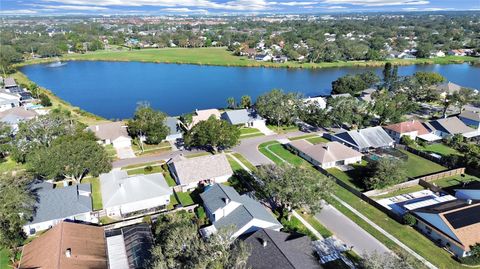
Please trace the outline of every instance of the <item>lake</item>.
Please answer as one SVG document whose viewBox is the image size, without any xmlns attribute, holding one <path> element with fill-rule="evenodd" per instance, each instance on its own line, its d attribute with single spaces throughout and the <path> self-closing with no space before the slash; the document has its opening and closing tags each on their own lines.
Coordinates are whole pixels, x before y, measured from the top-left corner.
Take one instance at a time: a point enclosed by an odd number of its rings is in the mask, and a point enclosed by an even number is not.
<svg viewBox="0 0 480 269">
<path fill-rule="evenodd" d="M 254 98 L 276 87 L 287 91 L 299 91 L 307 96 L 328 95 L 331 90 L 331 82 L 344 75 L 364 72 L 370 70 L 380 75 L 383 68 L 355 68 L 294 69 L 276 68 L 231 67 L 131 62 L 74 61 L 59 67 L 50 67 L 46 64 L 32 65 L 21 68 L 22 72 L 39 85 L 49 89 L 61 98 L 85 110 L 109 119 L 123 119 L 131 117 L 138 103 L 146 101 L 153 107 L 171 115 L 178 115 L 200 109 L 225 107 L 227 98 L 232 96 L 239 102 L 241 95 L 249 95 Z M 418 71 L 438 72 L 453 82 L 466 87 L 479 88 L 480 82 L 480 67 L 467 64 L 452 64 L 450 65 L 415 65 L 399 67 L 399 75 L 410 75 Z"/>
</svg>

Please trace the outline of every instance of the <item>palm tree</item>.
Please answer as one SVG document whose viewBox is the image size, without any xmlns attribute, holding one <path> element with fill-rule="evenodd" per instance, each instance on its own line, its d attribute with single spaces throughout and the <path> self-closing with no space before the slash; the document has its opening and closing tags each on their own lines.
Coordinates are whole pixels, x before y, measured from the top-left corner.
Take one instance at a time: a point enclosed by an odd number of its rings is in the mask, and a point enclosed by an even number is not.
<svg viewBox="0 0 480 269">
<path fill-rule="evenodd" d="M 230 97 L 227 99 L 228 107 L 229 108 L 234 109 L 236 107 L 236 103 L 234 97 Z"/>
</svg>

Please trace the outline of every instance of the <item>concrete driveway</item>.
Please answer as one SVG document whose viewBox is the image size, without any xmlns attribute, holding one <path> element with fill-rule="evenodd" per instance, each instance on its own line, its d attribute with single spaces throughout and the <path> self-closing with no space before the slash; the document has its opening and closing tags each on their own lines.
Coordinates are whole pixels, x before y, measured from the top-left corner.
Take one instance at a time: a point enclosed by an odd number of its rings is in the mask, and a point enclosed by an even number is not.
<svg viewBox="0 0 480 269">
<path fill-rule="evenodd" d="M 320 213 L 316 214 L 315 217 L 328 229 L 333 232 L 336 237 L 344 242 L 349 247 L 353 246 L 353 249 L 357 254 L 362 255 L 366 253 L 370 254 L 375 252 L 380 253 L 391 252 L 388 248 L 375 238 L 331 205 L 324 205 L 324 206 Z"/>
<path fill-rule="evenodd" d="M 126 146 L 128 147 L 115 147 L 117 155 L 118 158 L 121 159 L 134 158 L 135 156 L 134 152 L 131 146 Z"/>
</svg>

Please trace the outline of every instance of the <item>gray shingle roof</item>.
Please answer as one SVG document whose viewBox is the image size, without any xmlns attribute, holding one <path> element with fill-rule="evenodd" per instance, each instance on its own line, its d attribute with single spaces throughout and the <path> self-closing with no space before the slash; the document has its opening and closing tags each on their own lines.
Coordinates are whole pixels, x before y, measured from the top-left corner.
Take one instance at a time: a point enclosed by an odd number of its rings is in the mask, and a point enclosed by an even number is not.
<svg viewBox="0 0 480 269">
<path fill-rule="evenodd" d="M 256 268 L 297 269 L 321 268 L 320 264 L 315 256 L 311 241 L 307 236 L 298 234 L 292 234 L 265 229 L 260 229 L 243 240 L 252 247 L 251 254 L 247 262 L 247 267 L 256 269 Z M 264 242 L 266 242 L 266 246 L 264 246 Z"/>
<path fill-rule="evenodd" d="M 108 139 L 112 141 L 122 136 L 125 137 L 129 137 L 125 123 L 120 121 L 118 122 L 112 122 L 94 125 L 88 127 L 88 129 L 95 133 L 95 134 L 99 139 L 103 140 Z"/>
<path fill-rule="evenodd" d="M 428 126 L 427 127 L 430 129 L 438 130 L 452 135 L 457 134 L 463 134 L 475 131 L 475 130 L 471 128 L 466 125 L 457 117 L 450 117 L 448 118 L 444 118 L 436 120 L 430 121 Z"/>
<path fill-rule="evenodd" d="M 363 129 L 350 131 L 343 131 L 333 135 L 348 143 L 355 145 L 360 149 L 367 148 L 374 148 L 385 147 L 391 145 L 394 141 L 385 131 L 382 127 L 378 126 L 374 127 L 371 127 Z"/>
<path fill-rule="evenodd" d="M 174 171 L 177 175 L 179 179 L 181 185 L 200 181 L 233 174 L 231 167 L 225 155 L 226 154 L 218 154 L 216 155 L 211 155 L 203 156 L 192 158 L 187 158 L 180 156 L 172 160 L 169 165 Z"/>
<path fill-rule="evenodd" d="M 465 110 L 458 116 L 460 117 L 474 121 L 479 122 L 480 122 L 480 113 L 475 112 L 473 111 Z"/>
<path fill-rule="evenodd" d="M 4 87 L 13 87 L 17 86 L 17 85 L 14 78 L 12 77 L 8 77 L 4 79 Z"/>
<path fill-rule="evenodd" d="M 227 111 L 222 114 L 222 119 L 223 119 L 229 122 L 230 124 L 235 125 L 243 124 L 257 120 L 263 120 L 263 118 L 257 114 L 254 110 L 241 109 L 239 110 L 235 110 Z"/>
<path fill-rule="evenodd" d="M 100 175 L 100 179 L 102 196 L 103 207 L 106 208 L 130 203 L 165 195 L 171 195 L 173 192 L 166 182 L 162 174 L 158 173 L 146 175 L 137 175 L 129 177 L 126 171 L 121 170 L 119 171 L 113 171 L 109 173 Z"/>
<path fill-rule="evenodd" d="M 81 184 L 53 189 L 53 184 L 41 181 L 37 181 L 31 185 L 31 189 L 35 191 L 38 199 L 35 206 L 36 208 L 33 218 L 29 224 L 33 224 L 56 219 L 60 219 L 92 211 L 92 201 L 90 196 L 78 195 L 78 189 L 91 192 L 90 184 Z"/>
<path fill-rule="evenodd" d="M 271 229 L 282 228 L 281 224 L 274 218 L 272 214 L 267 211 L 260 203 L 246 195 L 239 195 L 233 188 L 226 186 L 219 186 L 222 184 L 215 184 L 202 193 L 201 196 L 205 206 L 210 209 L 213 208 L 221 208 L 223 204 L 219 201 L 225 201 L 225 198 L 234 198 L 231 200 L 241 204 L 230 213 L 213 223 L 213 224 L 217 230 L 224 227 L 233 226 L 237 227 L 239 229 L 245 226 L 249 222 L 254 219 L 262 220 L 272 224 Z"/>
</svg>

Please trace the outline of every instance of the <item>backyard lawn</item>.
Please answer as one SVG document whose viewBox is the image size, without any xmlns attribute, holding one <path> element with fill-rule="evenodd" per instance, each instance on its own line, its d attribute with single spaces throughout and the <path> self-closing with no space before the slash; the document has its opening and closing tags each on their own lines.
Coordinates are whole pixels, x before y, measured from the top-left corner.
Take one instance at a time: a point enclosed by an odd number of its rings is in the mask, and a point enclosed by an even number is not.
<svg viewBox="0 0 480 269">
<path fill-rule="evenodd" d="M 424 146 L 426 147 L 418 146 L 414 147 L 419 150 L 431 153 L 435 153 L 439 154 L 443 156 L 456 155 L 461 155 L 461 153 L 456 150 L 441 143 L 434 143 L 436 144 L 431 144 Z"/>
<path fill-rule="evenodd" d="M 100 210 L 103 208 L 102 201 L 101 188 L 100 184 L 99 179 L 98 177 L 92 177 L 88 178 L 84 178 L 81 183 L 90 183 L 92 188 L 92 196 L 93 210 Z"/>
<path fill-rule="evenodd" d="M 175 194 L 172 194 L 170 197 L 170 203 L 167 207 L 168 210 L 173 210 L 176 205 L 180 204 L 178 200 L 177 199 Z"/>
<path fill-rule="evenodd" d="M 182 206 L 187 206 L 192 205 L 199 202 L 199 195 L 198 190 L 193 190 L 195 191 L 187 192 L 176 192 L 177 197 L 180 204 L 182 204 Z"/>
<path fill-rule="evenodd" d="M 442 171 L 448 169 L 438 164 L 423 158 L 419 156 L 404 150 L 399 150 L 408 155 L 408 159 L 406 165 L 407 172 L 407 176 L 412 177 L 416 177 Z"/>
<path fill-rule="evenodd" d="M 458 175 L 432 181 L 429 183 L 433 183 L 440 187 L 444 188 L 455 187 L 460 187 L 463 183 L 467 183 L 471 182 L 476 181 L 480 182 L 480 178 L 471 175 L 465 174 L 464 176 L 460 175 Z"/>
</svg>

